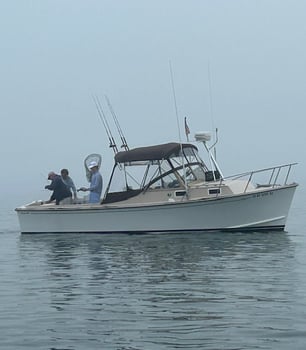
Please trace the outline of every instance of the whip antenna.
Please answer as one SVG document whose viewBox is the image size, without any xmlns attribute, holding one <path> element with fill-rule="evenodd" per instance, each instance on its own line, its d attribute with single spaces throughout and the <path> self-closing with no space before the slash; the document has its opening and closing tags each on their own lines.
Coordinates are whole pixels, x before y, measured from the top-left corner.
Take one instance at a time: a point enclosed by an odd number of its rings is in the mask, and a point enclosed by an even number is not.
<svg viewBox="0 0 306 350">
<path fill-rule="evenodd" d="M 208 80 L 209 88 L 210 106 L 210 112 L 212 127 L 215 131 L 215 140 L 214 144 L 210 147 L 210 149 L 213 148 L 214 154 L 215 159 L 216 157 L 216 147 L 215 147 L 218 141 L 218 128 L 215 128 L 214 123 L 214 117 L 213 104 L 212 91 L 211 76 L 210 63 L 208 60 Z"/>
<path fill-rule="evenodd" d="M 174 81 L 172 68 L 171 61 L 169 61 L 169 65 L 170 71 L 171 81 L 173 97 L 175 109 L 177 123 L 179 138 L 180 145 L 181 143 L 182 145 L 181 136 L 179 122 L 178 111 L 176 97 L 175 89 L 174 85 Z"/>
<path fill-rule="evenodd" d="M 176 115 L 178 131 L 179 135 L 179 140 L 181 151 L 182 157 L 182 161 L 184 180 L 184 184 L 187 194 L 187 189 L 186 172 L 184 158 L 182 142 L 181 137 L 179 122 L 178 111 L 176 99 L 175 89 L 174 84 L 173 73 L 172 68 L 171 61 L 169 61 L 169 65 L 171 78 L 172 89 Z"/>
</svg>

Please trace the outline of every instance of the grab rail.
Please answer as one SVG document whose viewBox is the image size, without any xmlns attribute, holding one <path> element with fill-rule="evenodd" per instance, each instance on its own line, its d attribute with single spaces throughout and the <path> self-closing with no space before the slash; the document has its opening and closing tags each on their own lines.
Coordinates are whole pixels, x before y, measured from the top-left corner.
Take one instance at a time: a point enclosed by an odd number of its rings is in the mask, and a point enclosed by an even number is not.
<svg viewBox="0 0 306 350">
<path fill-rule="evenodd" d="M 246 192 L 255 174 L 262 174 L 267 173 L 271 171 L 270 179 L 267 183 L 259 185 L 258 183 L 258 186 L 265 187 L 271 187 L 273 188 L 281 185 L 277 183 L 282 174 L 284 177 L 283 185 L 286 185 L 289 177 L 289 175 L 293 166 L 299 164 L 297 163 L 290 163 L 288 164 L 273 167 L 265 168 L 259 170 L 251 171 L 230 176 L 222 178 L 220 181 L 220 187 L 224 180 L 229 180 L 231 179 L 236 180 L 243 177 L 247 177 L 248 175 L 248 180 L 246 186 L 244 190 L 244 194 Z M 284 171 L 286 171 L 285 175 L 283 175 Z"/>
</svg>

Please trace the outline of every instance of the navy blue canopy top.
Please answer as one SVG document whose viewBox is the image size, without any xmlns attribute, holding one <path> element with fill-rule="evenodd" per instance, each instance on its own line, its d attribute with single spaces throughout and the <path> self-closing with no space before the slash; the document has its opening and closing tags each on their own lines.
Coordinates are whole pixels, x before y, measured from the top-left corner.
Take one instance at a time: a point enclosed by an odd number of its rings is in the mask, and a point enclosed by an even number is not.
<svg viewBox="0 0 306 350">
<path fill-rule="evenodd" d="M 191 144 L 182 144 L 173 142 L 169 143 L 151 146 L 137 148 L 127 151 L 118 152 L 115 156 L 116 163 L 121 163 L 137 161 L 141 161 L 160 160 L 179 156 L 181 149 L 186 150 L 188 149 L 198 151 L 197 147 Z"/>
</svg>

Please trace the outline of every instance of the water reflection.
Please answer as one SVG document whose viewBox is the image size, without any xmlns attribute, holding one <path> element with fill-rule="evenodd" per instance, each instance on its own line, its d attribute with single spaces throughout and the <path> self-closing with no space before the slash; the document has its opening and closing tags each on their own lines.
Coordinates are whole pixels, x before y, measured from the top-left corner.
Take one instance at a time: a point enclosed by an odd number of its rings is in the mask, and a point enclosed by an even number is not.
<svg viewBox="0 0 306 350">
<path fill-rule="evenodd" d="M 75 335 L 77 329 L 84 334 L 82 329 L 86 329 L 87 339 L 92 339 L 91 348 L 101 348 L 101 344 L 107 349 L 142 349 L 204 348 L 202 344 L 209 344 L 213 333 L 215 349 L 220 348 L 226 339 L 232 348 L 239 347 L 238 337 L 244 332 L 261 332 L 275 322 L 281 327 L 283 306 L 294 293 L 294 258 L 295 246 L 286 233 L 272 233 L 240 233 L 153 235 L 90 235 L 86 234 L 48 235 L 21 235 L 19 241 L 19 253 L 23 272 L 40 284 L 39 297 L 44 299 L 47 314 L 53 321 L 47 333 L 57 333 L 59 339 L 71 345 L 71 339 L 62 333 L 62 327 Z M 227 332 L 232 332 L 238 338 L 227 339 Z M 30 284 L 23 284 L 26 294 L 30 289 Z M 267 313 L 266 308 L 274 309 L 273 314 Z M 265 313 L 265 322 L 261 319 Z M 215 332 L 221 332 L 217 338 Z"/>
<path fill-rule="evenodd" d="M 20 237 L 19 248 L 20 254 L 23 260 L 36 258 L 44 272 L 48 274 L 49 279 L 58 282 L 62 281 L 67 295 L 68 281 L 73 281 L 69 289 L 75 289 L 84 283 L 89 287 L 105 285 L 108 281 L 124 280 L 128 283 L 141 281 L 150 284 L 162 283 L 167 281 L 178 282 L 187 282 L 194 277 L 194 273 L 199 273 L 206 287 L 214 280 L 217 273 L 233 269 L 242 269 L 251 271 L 267 264 L 277 264 L 278 259 L 283 266 L 288 266 L 288 261 L 294 254 L 294 247 L 286 233 L 259 233 L 239 234 L 220 233 L 216 234 L 143 235 L 89 235 L 85 234 L 77 235 L 73 234 L 63 235 L 24 235 Z"/>
<path fill-rule="evenodd" d="M 293 254 L 294 245 L 285 232 L 278 233 L 273 232 L 269 233 L 207 233 L 203 234 L 195 233 L 159 235 L 114 235 L 68 234 L 20 235 L 19 250 L 21 255 L 26 258 L 27 254 L 39 254 L 43 251 L 47 263 L 54 267 L 65 267 L 69 269 L 70 264 L 76 259 L 88 259 L 88 268 L 99 270 L 107 266 L 112 267 L 120 266 L 127 267 L 144 266 L 151 269 L 178 269 L 182 267 L 187 268 L 208 258 L 232 256 L 239 254 L 263 254 L 278 253 Z"/>
</svg>

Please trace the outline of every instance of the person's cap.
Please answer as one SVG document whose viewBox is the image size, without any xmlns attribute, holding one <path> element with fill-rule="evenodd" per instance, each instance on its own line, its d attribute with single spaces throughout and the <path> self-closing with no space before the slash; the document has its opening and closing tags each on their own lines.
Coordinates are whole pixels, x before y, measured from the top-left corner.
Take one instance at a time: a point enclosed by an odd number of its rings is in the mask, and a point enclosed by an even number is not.
<svg viewBox="0 0 306 350">
<path fill-rule="evenodd" d="M 99 164 L 95 161 L 94 161 L 90 162 L 90 163 L 88 167 L 90 169 L 94 167 L 97 167 L 98 165 Z"/>
<path fill-rule="evenodd" d="M 49 180 L 56 174 L 52 171 L 48 173 L 48 180 Z"/>
</svg>

